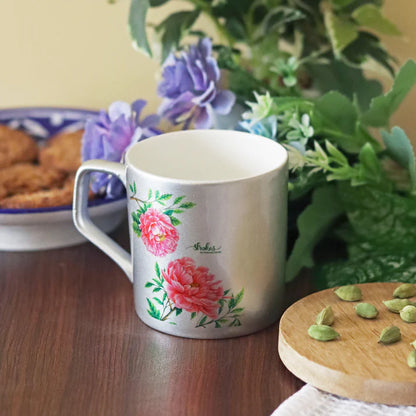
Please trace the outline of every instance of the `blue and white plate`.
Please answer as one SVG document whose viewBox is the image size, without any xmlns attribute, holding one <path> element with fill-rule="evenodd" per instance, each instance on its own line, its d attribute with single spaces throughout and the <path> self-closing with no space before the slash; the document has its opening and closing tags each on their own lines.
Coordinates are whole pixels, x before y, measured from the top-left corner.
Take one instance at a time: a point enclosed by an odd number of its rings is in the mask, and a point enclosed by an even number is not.
<svg viewBox="0 0 416 416">
<path fill-rule="evenodd" d="M 7 251 L 27 251 L 49 249 L 75 245 L 86 241 L 84 237 L 77 231 L 72 221 L 72 206 L 59 206 L 61 207 L 25 209 L 0 209 L 0 250 Z M 86 120 L 97 115 L 96 111 L 79 109 L 34 107 L 30 108 L 6 109 L 0 110 L 0 123 L 26 132 L 37 140 L 40 144 L 56 134 L 80 130 L 84 127 Z M 126 215 L 126 199 L 123 197 L 118 199 L 95 199 L 89 203 L 89 212 L 92 219 L 98 226 L 106 232 L 112 232 L 122 221 Z"/>
</svg>

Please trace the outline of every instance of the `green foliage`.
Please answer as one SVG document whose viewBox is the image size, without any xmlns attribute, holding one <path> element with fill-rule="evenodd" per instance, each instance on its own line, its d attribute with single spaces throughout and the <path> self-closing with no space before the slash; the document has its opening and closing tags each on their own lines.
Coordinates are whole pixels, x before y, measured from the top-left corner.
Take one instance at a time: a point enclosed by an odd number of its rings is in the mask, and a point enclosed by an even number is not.
<svg viewBox="0 0 416 416">
<path fill-rule="evenodd" d="M 299 232 L 299 236 L 289 257 L 286 268 L 286 281 L 292 281 L 303 267 L 312 267 L 314 264 L 313 255 L 313 251 L 317 243 L 323 238 L 330 227 L 343 213 L 343 208 L 338 198 L 337 194 L 336 187 L 332 185 L 318 188 L 314 190 L 311 202 L 298 218 L 297 225 Z"/>
<path fill-rule="evenodd" d="M 156 27 L 156 32 L 161 38 L 162 50 L 161 61 L 163 62 L 167 58 L 171 51 L 176 51 L 179 47 L 181 39 L 186 35 L 200 14 L 200 10 L 195 10 L 193 11 L 182 11 L 171 14 Z"/>
<path fill-rule="evenodd" d="M 365 4 L 353 11 L 352 17 L 356 20 L 359 25 L 368 27 L 386 35 L 400 35 L 401 33 L 396 26 L 383 15 L 378 7 L 373 4 Z"/>
<path fill-rule="evenodd" d="M 382 131 L 382 137 L 387 151 L 391 157 L 393 159 L 403 167 L 408 170 L 413 190 L 416 188 L 416 167 L 414 150 L 410 141 L 403 130 L 397 126 L 393 128 L 391 133 L 385 132 L 387 131 Z"/>
<path fill-rule="evenodd" d="M 361 116 L 361 120 L 365 125 L 375 127 L 387 127 L 391 116 L 397 109 L 407 94 L 416 83 L 416 62 L 412 60 L 409 60 L 402 66 L 395 79 L 392 89 L 387 94 L 374 98 L 371 102 L 370 108 Z"/>
<path fill-rule="evenodd" d="M 146 30 L 145 25 L 147 13 L 150 6 L 149 0 L 131 0 L 128 23 L 129 27 L 130 35 L 132 39 L 134 47 L 142 52 L 151 58 L 152 54 L 147 38 Z"/>
</svg>

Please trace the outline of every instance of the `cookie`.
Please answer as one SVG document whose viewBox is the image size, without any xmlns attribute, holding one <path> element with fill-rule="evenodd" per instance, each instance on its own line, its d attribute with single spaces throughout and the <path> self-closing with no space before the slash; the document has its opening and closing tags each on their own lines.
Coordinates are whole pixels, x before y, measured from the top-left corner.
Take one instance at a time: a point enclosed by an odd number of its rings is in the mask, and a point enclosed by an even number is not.
<svg viewBox="0 0 416 416">
<path fill-rule="evenodd" d="M 0 199 L 0 208 L 17 209 L 39 208 L 48 207 L 63 206 L 72 204 L 74 182 L 74 178 L 72 177 L 66 180 L 63 187 L 22 194 L 19 194 L 5 198 Z"/>
<path fill-rule="evenodd" d="M 0 170 L 0 199 L 17 194 L 34 192 L 62 186 L 63 185 L 67 175 L 62 171 L 28 163 L 19 163 Z"/>
<path fill-rule="evenodd" d="M 21 131 L 14 130 L 4 125 L 0 125 L 0 169 L 21 162 L 29 162 L 33 161 L 37 158 L 38 148 L 35 140 L 25 133 Z"/>
<path fill-rule="evenodd" d="M 75 175 L 69 175 L 61 188 L 53 188 L 53 189 L 23 194 L 19 194 L 5 198 L 0 199 L 0 208 L 7 209 L 20 209 L 39 208 L 72 205 L 75 177 Z M 93 199 L 96 196 L 90 190 L 89 195 L 89 200 Z"/>
<path fill-rule="evenodd" d="M 39 161 L 41 165 L 57 169 L 69 173 L 76 172 L 81 163 L 81 140 L 83 135 L 83 131 L 79 131 L 72 133 L 65 133 L 55 136 L 49 140 L 45 147 L 40 150 L 39 155 Z"/>
</svg>

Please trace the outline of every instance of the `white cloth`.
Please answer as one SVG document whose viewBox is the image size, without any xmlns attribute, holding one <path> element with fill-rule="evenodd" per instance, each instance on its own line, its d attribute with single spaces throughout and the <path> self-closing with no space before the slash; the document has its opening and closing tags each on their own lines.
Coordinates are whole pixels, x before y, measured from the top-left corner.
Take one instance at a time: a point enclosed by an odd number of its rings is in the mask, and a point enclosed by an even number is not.
<svg viewBox="0 0 416 416">
<path fill-rule="evenodd" d="M 271 416 L 416 416 L 416 406 L 390 406 L 381 404 L 369 403 L 345 398 L 321 391 L 308 384 L 286 400 L 275 410 Z"/>
</svg>

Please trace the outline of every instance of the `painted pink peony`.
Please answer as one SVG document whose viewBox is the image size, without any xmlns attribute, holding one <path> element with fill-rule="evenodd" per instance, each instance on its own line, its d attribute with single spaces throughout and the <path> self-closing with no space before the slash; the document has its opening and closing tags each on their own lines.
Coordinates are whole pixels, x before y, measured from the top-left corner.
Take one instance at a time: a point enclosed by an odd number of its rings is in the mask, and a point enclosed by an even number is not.
<svg viewBox="0 0 416 416">
<path fill-rule="evenodd" d="M 141 232 L 141 237 L 148 251 L 154 255 L 160 257 L 164 256 L 175 251 L 179 240 L 179 234 L 175 227 L 173 226 L 169 217 L 154 208 L 150 208 L 144 213 L 140 215 L 140 223 L 139 227 Z"/>
<path fill-rule="evenodd" d="M 167 293 L 170 300 L 174 303 L 175 307 L 190 312 L 201 312 L 214 320 L 218 317 L 219 300 L 223 295 L 223 288 L 220 281 L 215 281 L 215 276 L 209 273 L 209 269 L 205 267 L 196 267 L 194 260 L 188 257 L 175 260 L 169 263 L 166 271 L 162 271 L 163 276 L 167 284 Z"/>
</svg>

